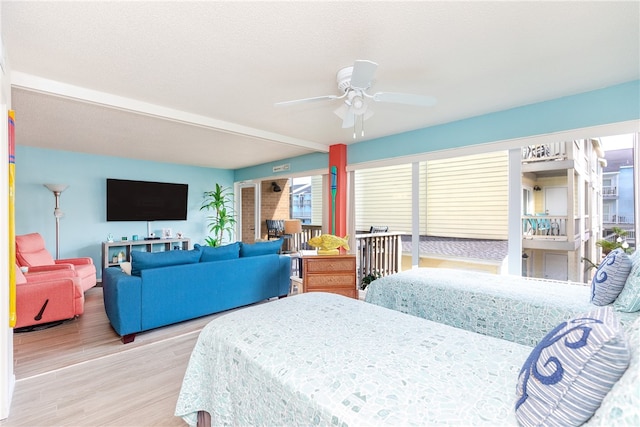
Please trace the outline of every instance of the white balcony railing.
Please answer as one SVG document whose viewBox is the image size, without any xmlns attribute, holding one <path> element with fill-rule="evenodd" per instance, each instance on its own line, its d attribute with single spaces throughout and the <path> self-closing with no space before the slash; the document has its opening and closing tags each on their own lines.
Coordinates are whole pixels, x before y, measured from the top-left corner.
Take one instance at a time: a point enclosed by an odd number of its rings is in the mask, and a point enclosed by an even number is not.
<svg viewBox="0 0 640 427">
<path fill-rule="evenodd" d="M 355 235 L 356 243 L 357 270 L 358 284 L 364 276 L 371 275 L 378 277 L 383 277 L 401 271 L 402 244 L 401 237 L 404 233 L 394 233 L 386 232 L 384 233 L 364 233 Z"/>
<path fill-rule="evenodd" d="M 550 240 L 567 241 L 567 225 L 568 217 L 564 216 L 532 215 L 522 215 L 523 233 L 523 238 L 527 239 L 542 240 Z"/>
<path fill-rule="evenodd" d="M 563 160 L 567 159 L 566 145 L 565 142 L 557 142 L 555 143 L 542 144 L 525 146 L 522 149 L 522 162 L 525 163 L 556 160 Z"/>
</svg>

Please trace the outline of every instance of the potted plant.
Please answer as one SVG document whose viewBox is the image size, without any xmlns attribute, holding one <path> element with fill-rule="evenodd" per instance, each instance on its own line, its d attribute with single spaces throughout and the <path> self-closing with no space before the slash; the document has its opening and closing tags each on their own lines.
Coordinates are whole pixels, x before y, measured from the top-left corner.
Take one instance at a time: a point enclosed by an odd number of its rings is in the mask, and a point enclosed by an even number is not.
<svg viewBox="0 0 640 427">
<path fill-rule="evenodd" d="M 231 239 L 236 221 L 233 205 L 233 193 L 231 188 L 222 186 L 216 182 L 214 191 L 206 191 L 204 194 L 204 200 L 199 210 L 206 210 L 212 212 L 207 217 L 207 224 L 209 231 L 214 235 L 206 237 L 205 241 L 207 245 L 214 247 L 221 246 L 225 232 L 228 236 L 229 240 Z"/>
<path fill-rule="evenodd" d="M 378 271 L 374 271 L 363 277 L 362 278 L 360 284 L 360 290 L 365 291 L 368 285 L 373 281 L 381 277 L 381 275 Z"/>
<path fill-rule="evenodd" d="M 610 253 L 612 251 L 616 249 L 621 248 L 624 252 L 629 253 L 631 250 L 625 238 L 628 232 L 618 227 L 613 227 L 613 233 L 616 238 L 613 240 L 602 239 L 597 241 L 596 246 L 602 247 L 602 253 L 603 257 Z M 598 268 L 598 265 L 585 257 L 583 257 L 580 259 L 588 265 L 585 269 L 585 272 L 587 272 L 592 268 Z"/>
</svg>

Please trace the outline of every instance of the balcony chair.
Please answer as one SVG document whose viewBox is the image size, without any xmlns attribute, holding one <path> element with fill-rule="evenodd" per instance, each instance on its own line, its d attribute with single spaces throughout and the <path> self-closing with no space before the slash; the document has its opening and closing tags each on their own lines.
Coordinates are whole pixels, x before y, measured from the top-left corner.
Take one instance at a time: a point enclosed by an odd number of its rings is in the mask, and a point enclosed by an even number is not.
<svg viewBox="0 0 640 427">
<path fill-rule="evenodd" d="M 60 270 L 42 271 L 22 273 L 18 265 L 16 265 L 16 313 L 17 319 L 15 329 L 26 328 L 74 318 L 82 314 L 84 310 L 84 292 L 80 285 L 79 278 L 73 276 L 74 272 L 68 269 Z"/>
<path fill-rule="evenodd" d="M 38 232 L 16 236 L 16 259 L 19 265 L 29 267 L 29 271 L 34 273 L 42 271 L 59 270 L 69 269 L 75 272 L 75 276 L 79 279 L 80 286 L 85 291 L 96 285 L 97 281 L 96 274 L 96 268 L 91 257 L 87 257 L 71 258 L 54 260 L 50 253 L 46 250 L 44 240 Z"/>
<path fill-rule="evenodd" d="M 284 220 L 280 220 L 266 219 L 267 235 L 268 240 L 280 238 L 284 233 Z"/>
<path fill-rule="evenodd" d="M 388 232 L 389 227 L 387 226 L 371 226 L 369 231 L 370 235 L 372 233 L 383 233 Z"/>
</svg>

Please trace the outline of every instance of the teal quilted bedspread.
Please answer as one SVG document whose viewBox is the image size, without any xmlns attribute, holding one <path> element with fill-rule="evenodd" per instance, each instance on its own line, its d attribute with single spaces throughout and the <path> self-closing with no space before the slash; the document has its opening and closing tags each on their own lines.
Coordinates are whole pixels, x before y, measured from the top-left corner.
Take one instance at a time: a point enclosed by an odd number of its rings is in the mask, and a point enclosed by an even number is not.
<svg viewBox="0 0 640 427">
<path fill-rule="evenodd" d="M 418 268 L 377 279 L 368 286 L 366 298 L 367 302 L 448 325 L 534 347 L 551 329 L 563 321 L 592 310 L 595 306 L 590 303 L 590 286 L 565 282 L 532 279 L 521 277 L 442 268 Z M 628 313 L 616 312 L 623 325 L 628 326 L 640 313 Z"/>
<path fill-rule="evenodd" d="M 514 410 L 516 377 L 532 348 L 517 343 L 477 334 L 338 295 L 322 293 L 307 293 L 231 312 L 211 321 L 202 331 L 193 351 L 183 382 L 175 413 L 191 425 L 195 425 L 198 410 L 210 412 L 213 425 L 312 426 L 444 425 L 455 426 L 486 425 L 491 426 L 516 425 Z"/>
</svg>

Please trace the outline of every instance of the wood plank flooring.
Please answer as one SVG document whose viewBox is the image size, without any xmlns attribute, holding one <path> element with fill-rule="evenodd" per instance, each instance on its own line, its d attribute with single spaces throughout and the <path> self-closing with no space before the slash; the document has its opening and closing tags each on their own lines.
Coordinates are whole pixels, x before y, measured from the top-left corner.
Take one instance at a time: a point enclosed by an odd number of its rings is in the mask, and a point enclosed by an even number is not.
<svg viewBox="0 0 640 427">
<path fill-rule="evenodd" d="M 85 313 L 79 318 L 48 329 L 14 334 L 14 369 L 17 380 L 9 418 L 0 422 L 0 426 L 133 426 L 185 426 L 184 421 L 172 415 L 190 353 L 201 329 L 212 319 L 220 314 L 213 315 L 139 334 L 133 343 L 124 345 L 108 323 L 102 300 L 102 288 L 97 287 L 86 291 Z"/>
</svg>

